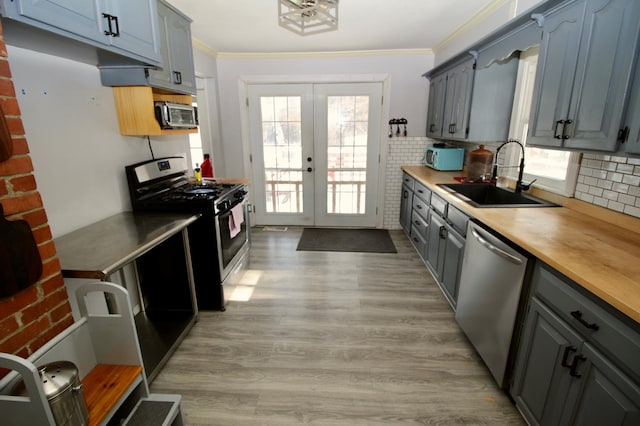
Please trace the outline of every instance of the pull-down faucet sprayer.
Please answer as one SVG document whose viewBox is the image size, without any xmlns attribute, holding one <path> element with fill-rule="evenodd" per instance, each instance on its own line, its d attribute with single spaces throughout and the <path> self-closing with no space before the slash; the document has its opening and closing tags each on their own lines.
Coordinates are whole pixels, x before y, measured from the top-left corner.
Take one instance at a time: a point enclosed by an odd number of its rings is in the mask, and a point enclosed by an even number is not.
<svg viewBox="0 0 640 426">
<path fill-rule="evenodd" d="M 492 180 L 495 181 L 497 180 L 498 160 L 498 154 L 502 148 L 506 145 L 510 143 L 515 143 L 520 146 L 522 155 L 520 160 L 519 167 L 518 177 L 516 182 L 515 191 L 517 193 L 521 193 L 523 189 L 526 191 L 530 189 L 532 183 L 536 181 L 534 180 L 528 184 L 523 184 L 522 180 L 525 166 L 524 160 L 525 154 L 524 146 L 518 141 L 514 139 L 511 139 L 501 144 L 496 150 L 495 161 L 493 166 L 492 175 Z"/>
</svg>

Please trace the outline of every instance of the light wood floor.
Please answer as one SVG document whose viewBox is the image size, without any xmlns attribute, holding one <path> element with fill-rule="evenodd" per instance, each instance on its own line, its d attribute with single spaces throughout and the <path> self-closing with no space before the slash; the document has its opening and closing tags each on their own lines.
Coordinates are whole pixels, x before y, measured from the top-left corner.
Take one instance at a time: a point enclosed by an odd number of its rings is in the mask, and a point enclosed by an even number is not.
<svg viewBox="0 0 640 426">
<path fill-rule="evenodd" d="M 249 301 L 230 301 L 225 312 L 201 312 L 200 319 L 151 386 L 152 392 L 181 393 L 183 415 L 186 425 L 284 425 L 310 423 L 316 425 L 469 424 L 502 425 L 524 424 L 521 417 L 504 392 L 498 389 L 488 371 L 456 324 L 451 309 L 404 234 L 399 231 L 391 231 L 398 254 L 380 254 L 295 251 L 302 229 L 275 232 L 255 228 L 251 253 L 251 272 L 244 277 L 255 284 Z"/>
</svg>

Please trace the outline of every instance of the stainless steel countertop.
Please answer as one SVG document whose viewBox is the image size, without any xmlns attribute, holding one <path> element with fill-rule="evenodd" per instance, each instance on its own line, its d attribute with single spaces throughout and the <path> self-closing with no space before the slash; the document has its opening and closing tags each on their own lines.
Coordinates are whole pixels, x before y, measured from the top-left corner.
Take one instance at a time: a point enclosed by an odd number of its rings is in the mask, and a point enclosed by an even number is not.
<svg viewBox="0 0 640 426">
<path fill-rule="evenodd" d="M 199 218 L 200 214 L 186 213 L 123 212 L 82 228 L 55 239 L 57 254 L 61 264 L 62 276 L 70 278 L 89 278 L 103 280 L 113 273 L 154 247 L 182 230 Z"/>
</svg>

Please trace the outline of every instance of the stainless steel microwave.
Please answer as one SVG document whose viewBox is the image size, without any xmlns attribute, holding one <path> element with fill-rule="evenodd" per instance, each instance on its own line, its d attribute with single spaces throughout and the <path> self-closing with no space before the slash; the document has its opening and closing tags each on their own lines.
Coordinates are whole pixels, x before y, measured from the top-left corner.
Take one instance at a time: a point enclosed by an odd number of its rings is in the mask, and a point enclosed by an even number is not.
<svg viewBox="0 0 640 426">
<path fill-rule="evenodd" d="M 197 108 L 192 105 L 158 101 L 154 103 L 155 107 L 155 115 L 162 129 L 187 129 L 196 128 L 198 124 L 197 117 Z"/>
</svg>

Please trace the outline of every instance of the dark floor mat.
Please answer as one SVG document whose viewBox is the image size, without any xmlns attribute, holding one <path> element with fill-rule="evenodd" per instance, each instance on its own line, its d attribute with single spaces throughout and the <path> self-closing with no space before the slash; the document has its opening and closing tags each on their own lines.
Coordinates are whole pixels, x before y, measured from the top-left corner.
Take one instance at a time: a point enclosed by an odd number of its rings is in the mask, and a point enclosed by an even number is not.
<svg viewBox="0 0 640 426">
<path fill-rule="evenodd" d="M 321 228 L 304 228 L 303 232 L 297 247 L 297 251 L 328 251 L 351 252 L 397 253 L 396 249 L 387 230 L 379 229 L 343 229 Z"/>
</svg>

